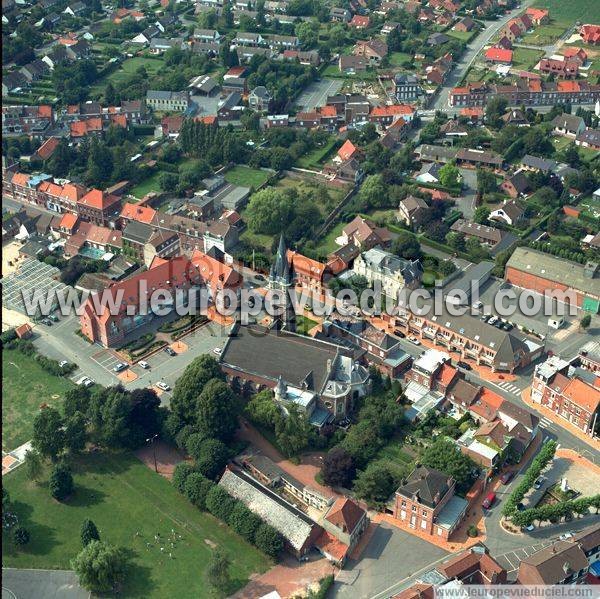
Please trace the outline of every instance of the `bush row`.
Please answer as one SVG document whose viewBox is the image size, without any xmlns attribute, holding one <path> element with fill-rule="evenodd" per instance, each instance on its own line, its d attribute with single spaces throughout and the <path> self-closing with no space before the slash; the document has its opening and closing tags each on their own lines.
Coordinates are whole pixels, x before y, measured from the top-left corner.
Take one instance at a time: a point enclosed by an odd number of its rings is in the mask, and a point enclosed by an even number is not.
<svg viewBox="0 0 600 599">
<path fill-rule="evenodd" d="M 279 532 L 251 511 L 240 501 L 231 496 L 227 491 L 212 481 L 205 477 L 190 464 L 185 462 L 177 465 L 174 472 L 172 482 L 179 492 L 186 496 L 188 500 L 200 509 L 205 510 L 228 525 L 238 534 L 261 551 L 271 557 L 276 559 L 283 549 L 283 538 Z"/>
<path fill-rule="evenodd" d="M 5 349 L 10 349 L 18 351 L 23 354 L 34 358 L 43 369 L 50 374 L 56 376 L 65 376 L 76 370 L 77 365 L 73 363 L 68 363 L 61 367 L 58 361 L 37 353 L 35 346 L 29 341 L 17 338 L 13 328 L 4 332 L 0 338 Z"/>
</svg>

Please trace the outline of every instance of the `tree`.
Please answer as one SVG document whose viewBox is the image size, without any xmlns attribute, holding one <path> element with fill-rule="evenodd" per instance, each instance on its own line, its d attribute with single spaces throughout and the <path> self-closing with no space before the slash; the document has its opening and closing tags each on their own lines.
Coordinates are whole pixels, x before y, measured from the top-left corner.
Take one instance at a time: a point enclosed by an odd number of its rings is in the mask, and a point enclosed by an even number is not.
<svg viewBox="0 0 600 599">
<path fill-rule="evenodd" d="M 197 454 L 193 456 L 196 461 L 196 466 L 202 475 L 210 479 L 215 479 L 225 466 L 229 457 L 229 450 L 224 443 L 216 439 L 206 439 L 200 446 Z"/>
<path fill-rule="evenodd" d="M 227 554 L 226 554 L 217 548 L 213 552 L 207 565 L 206 576 L 209 584 L 222 593 L 226 593 L 231 583 L 231 579 L 229 573 L 229 569 L 231 562 Z"/>
<path fill-rule="evenodd" d="M 55 465 L 51 473 L 48 484 L 52 497 L 59 501 L 62 501 L 72 494 L 74 487 L 72 475 L 69 467 L 64 463 L 60 463 Z"/>
<path fill-rule="evenodd" d="M 354 491 L 358 497 L 364 499 L 371 505 L 385 502 L 393 493 L 399 482 L 391 474 L 388 467 L 381 463 L 373 462 L 367 466 L 367 468 L 359 473 L 354 484 Z"/>
<path fill-rule="evenodd" d="M 177 174 L 169 172 L 161 172 L 158 177 L 158 183 L 161 190 L 167 192 L 174 192 L 179 184 L 179 177 Z"/>
<path fill-rule="evenodd" d="M 126 570 L 126 561 L 124 553 L 121 549 L 97 540 L 91 540 L 71 562 L 71 567 L 76 573 L 82 586 L 90 591 L 99 592 L 108 592 L 114 589 L 115 585 L 123 580 Z"/>
<path fill-rule="evenodd" d="M 205 502 L 207 510 L 216 517 L 226 522 L 229 515 L 235 507 L 236 501 L 227 491 L 218 485 L 214 485 L 207 493 Z"/>
<path fill-rule="evenodd" d="M 500 127 L 502 123 L 501 117 L 504 115 L 508 106 L 508 101 L 506 98 L 499 96 L 494 96 L 488 101 L 485 112 L 486 118 L 489 125 L 496 128 Z"/>
<path fill-rule="evenodd" d="M 42 474 L 43 470 L 43 465 L 42 458 L 39 452 L 35 450 L 28 450 L 25 455 L 24 463 L 27 476 L 30 480 L 37 481 L 39 480 Z"/>
<path fill-rule="evenodd" d="M 237 428 L 238 424 L 237 410 L 235 405 L 233 393 L 227 384 L 220 380 L 216 379 L 212 379 L 206 385 L 198 398 L 197 411 L 197 422 L 200 429 L 220 440 L 226 442 L 231 439 Z"/>
<path fill-rule="evenodd" d="M 400 231 L 392 244 L 392 249 L 393 253 L 402 258 L 412 260 L 420 259 L 422 255 L 420 244 L 416 236 L 408 231 Z"/>
<path fill-rule="evenodd" d="M 465 237 L 463 233 L 456 232 L 452 231 L 446 235 L 446 241 L 449 246 L 453 249 L 457 251 L 465 251 L 466 245 Z"/>
<path fill-rule="evenodd" d="M 14 529 L 13 534 L 13 540 L 15 544 L 21 546 L 25 545 L 29 542 L 30 538 L 30 534 L 27 529 L 21 526 L 19 526 Z"/>
<path fill-rule="evenodd" d="M 473 217 L 474 222 L 481 224 L 487 224 L 489 217 L 491 213 L 490 209 L 486 206 L 480 206 L 475 209 Z"/>
<path fill-rule="evenodd" d="M 334 447 L 324 456 L 321 472 L 324 482 L 329 486 L 349 488 L 356 472 L 353 458 L 343 447 Z"/>
<path fill-rule="evenodd" d="M 386 186 L 381 174 L 369 175 L 363 182 L 359 192 L 359 199 L 362 205 L 366 208 L 384 207 L 387 202 Z"/>
<path fill-rule="evenodd" d="M 85 417 L 81 412 L 77 412 L 67 419 L 65 423 L 64 435 L 66 448 L 73 453 L 77 453 L 83 450 L 85 446 L 87 438 L 86 423 Z"/>
<path fill-rule="evenodd" d="M 228 524 L 240 535 L 249 542 L 253 542 L 257 530 L 261 523 L 261 519 L 249 510 L 242 502 L 238 501 L 231 513 L 228 519 Z"/>
<path fill-rule="evenodd" d="M 278 531 L 268 524 L 263 522 L 257 529 L 254 538 L 254 545 L 260 550 L 271 557 L 276 558 L 283 549 L 284 544 L 282 535 Z"/>
<path fill-rule="evenodd" d="M 208 382 L 212 379 L 224 380 L 224 375 L 217 361 L 211 356 L 204 354 L 193 360 L 176 382 L 174 387 L 172 400 L 170 406 L 172 413 L 176 414 L 180 420 L 182 425 L 195 423 L 197 412 L 197 401 L 200 394 Z"/>
<path fill-rule="evenodd" d="M 273 392 L 270 390 L 264 390 L 254 395 L 250 400 L 246 406 L 246 413 L 250 416 L 251 420 L 261 426 L 274 430 L 276 421 L 281 417 L 281 412 L 274 400 Z"/>
<path fill-rule="evenodd" d="M 422 463 L 427 466 L 441 471 L 454 478 L 459 486 L 463 486 L 471 480 L 472 473 L 476 466 L 472 459 L 462 453 L 451 440 L 443 438 L 439 438 L 423 452 Z"/>
<path fill-rule="evenodd" d="M 445 187 L 454 188 L 459 186 L 461 178 L 460 172 L 458 168 L 453 163 L 449 163 L 444 165 L 440 168 L 439 175 L 439 179 L 441 184 Z"/>
<path fill-rule="evenodd" d="M 481 194 L 485 194 L 495 192 L 497 191 L 497 187 L 496 178 L 493 172 L 481 168 L 477 168 L 477 191 Z"/>
<path fill-rule="evenodd" d="M 252 232 L 273 235 L 277 234 L 284 230 L 289 223 L 293 220 L 295 214 L 294 205 L 291 197 L 286 191 L 268 187 L 256 193 L 251 197 L 246 212 L 246 216 L 249 228 Z"/>
<path fill-rule="evenodd" d="M 585 314 L 581 319 L 580 324 L 581 328 L 585 330 L 586 329 L 590 326 L 591 322 L 591 315 L 589 314 Z"/>
<path fill-rule="evenodd" d="M 186 477 L 184 484 L 184 492 L 189 501 L 202 510 L 206 509 L 206 497 L 211 488 L 215 485 L 213 483 L 198 472 L 192 472 Z"/>
<path fill-rule="evenodd" d="M 175 466 L 172 478 L 172 483 L 177 489 L 180 493 L 184 493 L 186 480 L 194 471 L 195 473 L 195 468 L 190 464 L 186 462 L 181 462 Z"/>
<path fill-rule="evenodd" d="M 291 457 L 297 454 L 307 446 L 310 433 L 310 426 L 304 414 L 299 411 L 295 405 L 290 405 L 287 409 L 288 415 L 276 421 L 275 431 L 277 439 L 277 443 L 287 457 Z"/>
<path fill-rule="evenodd" d="M 33 429 L 32 446 L 41 454 L 55 461 L 64 448 L 65 443 L 63 427 L 63 422 L 59 412 L 54 407 L 46 406 L 35 417 L 33 425 Z"/>
<path fill-rule="evenodd" d="M 85 414 L 90 400 L 90 393 L 89 389 L 80 385 L 68 390 L 64 395 L 63 409 L 64 417 L 67 419 L 72 416 L 77 412 Z"/>
<path fill-rule="evenodd" d="M 82 544 L 85 548 L 91 541 L 100 541 L 100 535 L 98 530 L 94 522 L 89 519 L 83 521 L 80 534 Z"/>
</svg>

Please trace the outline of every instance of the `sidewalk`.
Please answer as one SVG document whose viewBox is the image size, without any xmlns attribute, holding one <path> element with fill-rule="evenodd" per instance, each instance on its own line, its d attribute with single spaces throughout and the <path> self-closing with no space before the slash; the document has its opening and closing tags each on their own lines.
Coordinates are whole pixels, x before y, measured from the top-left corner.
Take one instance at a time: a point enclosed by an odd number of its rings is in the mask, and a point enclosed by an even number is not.
<svg viewBox="0 0 600 599">
<path fill-rule="evenodd" d="M 592 438 L 566 420 L 562 418 L 553 411 L 538 403 L 534 402 L 531 398 L 531 387 L 527 387 L 522 393 L 521 396 L 525 404 L 537 411 L 544 417 L 551 421 L 560 427 L 566 430 L 591 447 L 596 450 L 600 450 L 600 440 Z"/>
</svg>

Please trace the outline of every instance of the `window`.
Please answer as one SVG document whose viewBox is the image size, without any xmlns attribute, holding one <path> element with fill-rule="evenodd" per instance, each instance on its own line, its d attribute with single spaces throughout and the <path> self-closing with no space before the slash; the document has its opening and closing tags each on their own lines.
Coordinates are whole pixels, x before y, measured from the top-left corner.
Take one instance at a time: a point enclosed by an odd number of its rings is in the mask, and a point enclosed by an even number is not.
<svg viewBox="0 0 600 599">
<path fill-rule="evenodd" d="M 402 507 L 406 507 L 406 501 L 402 500 L 401 505 Z"/>
<path fill-rule="evenodd" d="M 417 511 L 417 507 L 416 506 L 412 506 L 412 508 L 411 508 L 413 512 L 416 512 Z"/>
<path fill-rule="evenodd" d="M 421 524 L 422 529 L 426 529 L 427 527 L 427 523 L 424 519 L 423 521 L 422 519 Z"/>
<path fill-rule="evenodd" d="M 422 516 L 426 518 L 428 516 L 428 512 L 425 510 L 422 511 Z"/>
</svg>

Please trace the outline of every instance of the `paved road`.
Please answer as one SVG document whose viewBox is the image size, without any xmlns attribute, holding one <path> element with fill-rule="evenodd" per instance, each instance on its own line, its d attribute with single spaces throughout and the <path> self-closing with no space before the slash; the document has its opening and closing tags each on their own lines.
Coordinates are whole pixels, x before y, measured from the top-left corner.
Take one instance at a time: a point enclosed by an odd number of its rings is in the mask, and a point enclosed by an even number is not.
<svg viewBox="0 0 600 599">
<path fill-rule="evenodd" d="M 446 110 L 448 106 L 449 91 L 462 79 L 474 61 L 477 55 L 496 33 L 512 18 L 526 9 L 529 5 L 533 4 L 534 0 L 523 0 L 521 8 L 515 9 L 508 14 L 503 16 L 497 21 L 489 22 L 486 26 L 472 42 L 468 46 L 465 52 L 460 59 L 455 65 L 443 87 L 438 94 L 431 108 L 442 110 Z"/>
</svg>

